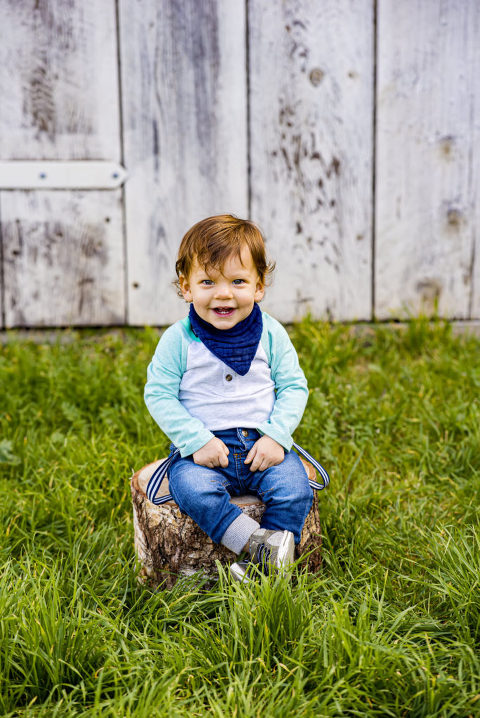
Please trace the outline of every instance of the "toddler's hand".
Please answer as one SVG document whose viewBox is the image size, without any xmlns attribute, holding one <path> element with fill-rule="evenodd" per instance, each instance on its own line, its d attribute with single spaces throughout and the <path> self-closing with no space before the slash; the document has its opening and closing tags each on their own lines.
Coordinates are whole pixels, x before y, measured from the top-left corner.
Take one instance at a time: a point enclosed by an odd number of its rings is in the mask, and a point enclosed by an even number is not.
<svg viewBox="0 0 480 718">
<path fill-rule="evenodd" d="M 245 461 L 246 465 L 251 462 L 250 471 L 262 471 L 272 466 L 280 464 L 284 458 L 284 450 L 281 445 L 267 435 L 263 435 L 260 439 L 257 440 L 249 452 Z"/>
<path fill-rule="evenodd" d="M 209 468 L 213 468 L 217 466 L 221 466 L 225 468 L 228 466 L 228 458 L 229 450 L 223 441 L 216 437 L 214 437 L 192 455 L 194 463 L 205 466 Z"/>
</svg>

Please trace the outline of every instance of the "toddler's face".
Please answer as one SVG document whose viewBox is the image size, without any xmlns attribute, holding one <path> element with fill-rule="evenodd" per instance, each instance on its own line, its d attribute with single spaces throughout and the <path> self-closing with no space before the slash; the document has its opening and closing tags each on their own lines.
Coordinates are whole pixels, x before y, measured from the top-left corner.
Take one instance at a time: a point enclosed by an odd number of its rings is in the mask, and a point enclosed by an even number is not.
<svg viewBox="0 0 480 718">
<path fill-rule="evenodd" d="M 248 316 L 252 311 L 254 304 L 262 299 L 264 294 L 264 287 L 259 277 L 248 247 L 243 247 L 241 257 L 233 256 L 228 258 L 221 272 L 212 268 L 207 271 L 195 261 L 189 277 L 180 276 L 179 281 L 182 293 L 186 301 L 192 302 L 198 315 L 218 329 L 228 329 L 233 327 Z"/>
</svg>

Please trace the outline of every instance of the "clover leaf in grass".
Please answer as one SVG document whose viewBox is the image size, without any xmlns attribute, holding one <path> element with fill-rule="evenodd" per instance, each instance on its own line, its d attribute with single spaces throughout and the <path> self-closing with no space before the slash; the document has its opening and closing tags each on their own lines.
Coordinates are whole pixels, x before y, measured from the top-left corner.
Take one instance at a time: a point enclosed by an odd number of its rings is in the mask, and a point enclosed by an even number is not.
<svg viewBox="0 0 480 718">
<path fill-rule="evenodd" d="M 13 442 L 6 439 L 0 440 L 0 463 L 10 464 L 14 465 L 19 463 L 22 459 L 13 453 Z"/>
</svg>

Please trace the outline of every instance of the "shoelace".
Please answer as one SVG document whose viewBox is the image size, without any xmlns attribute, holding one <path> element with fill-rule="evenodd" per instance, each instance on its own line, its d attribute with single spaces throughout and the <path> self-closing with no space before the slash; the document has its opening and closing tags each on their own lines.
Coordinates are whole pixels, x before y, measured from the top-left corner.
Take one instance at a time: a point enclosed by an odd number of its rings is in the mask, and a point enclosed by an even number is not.
<svg viewBox="0 0 480 718">
<path fill-rule="evenodd" d="M 257 556 L 257 563 L 261 566 L 262 570 L 266 573 L 269 568 L 270 563 L 271 549 L 265 546 L 265 544 L 261 544 L 258 549 Z"/>
</svg>

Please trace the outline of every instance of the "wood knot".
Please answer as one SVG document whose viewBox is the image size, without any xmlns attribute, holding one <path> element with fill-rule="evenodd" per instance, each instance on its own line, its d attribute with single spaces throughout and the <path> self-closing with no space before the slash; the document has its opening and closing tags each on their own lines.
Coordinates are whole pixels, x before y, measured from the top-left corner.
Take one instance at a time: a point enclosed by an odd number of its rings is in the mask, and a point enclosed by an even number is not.
<svg viewBox="0 0 480 718">
<path fill-rule="evenodd" d="M 462 214 L 460 210 L 456 208 L 450 208 L 447 212 L 447 221 L 449 226 L 456 228 L 460 226 L 462 219 Z"/>
<path fill-rule="evenodd" d="M 450 158 L 452 155 L 453 146 L 455 138 L 449 134 L 448 136 L 442 137 L 439 142 L 440 150 L 442 155 L 446 158 Z"/>
<path fill-rule="evenodd" d="M 309 76 L 310 81 L 314 86 L 318 86 L 321 82 L 323 79 L 325 73 L 319 68 L 313 68 L 310 73 Z"/>
<path fill-rule="evenodd" d="M 417 292 L 419 292 L 424 311 L 434 313 L 437 311 L 439 299 L 443 289 L 442 283 L 440 280 L 431 278 L 426 278 L 417 282 L 416 287 Z"/>
</svg>

